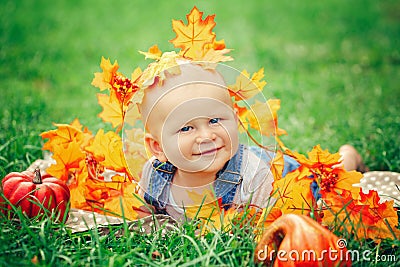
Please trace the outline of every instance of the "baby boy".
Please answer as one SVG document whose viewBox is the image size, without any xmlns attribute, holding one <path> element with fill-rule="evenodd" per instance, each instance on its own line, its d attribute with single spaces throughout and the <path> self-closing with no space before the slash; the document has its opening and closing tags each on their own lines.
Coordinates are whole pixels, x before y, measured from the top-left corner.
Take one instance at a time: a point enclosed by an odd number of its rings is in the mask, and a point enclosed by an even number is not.
<svg viewBox="0 0 400 267">
<path fill-rule="evenodd" d="M 145 165 L 143 169 L 140 184 L 145 200 L 155 208 L 158 213 L 168 214 L 175 218 L 179 218 L 184 216 L 185 207 L 198 206 L 218 198 L 224 207 L 228 207 L 233 204 L 251 204 L 261 207 L 267 206 L 270 202 L 273 179 L 268 163 L 261 159 L 247 146 L 239 143 L 238 119 L 223 77 L 215 70 L 207 69 L 193 63 L 180 63 L 180 74 L 173 75 L 166 73 L 166 77 L 161 84 L 157 82 L 145 90 L 145 95 L 140 108 L 146 131 L 145 140 L 147 147 L 153 156 Z M 208 192 L 214 192 L 212 197 Z"/>
</svg>

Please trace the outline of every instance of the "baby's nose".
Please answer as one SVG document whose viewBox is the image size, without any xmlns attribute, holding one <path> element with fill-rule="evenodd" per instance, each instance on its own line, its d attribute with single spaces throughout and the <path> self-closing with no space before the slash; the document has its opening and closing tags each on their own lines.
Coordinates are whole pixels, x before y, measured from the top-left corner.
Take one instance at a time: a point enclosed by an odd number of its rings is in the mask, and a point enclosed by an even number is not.
<svg viewBox="0 0 400 267">
<path fill-rule="evenodd" d="M 199 143 L 204 143 L 214 141 L 216 138 L 217 137 L 215 133 L 212 131 L 208 129 L 203 129 L 205 130 L 200 131 L 199 135 L 196 139 L 196 143 L 201 144 Z"/>
</svg>

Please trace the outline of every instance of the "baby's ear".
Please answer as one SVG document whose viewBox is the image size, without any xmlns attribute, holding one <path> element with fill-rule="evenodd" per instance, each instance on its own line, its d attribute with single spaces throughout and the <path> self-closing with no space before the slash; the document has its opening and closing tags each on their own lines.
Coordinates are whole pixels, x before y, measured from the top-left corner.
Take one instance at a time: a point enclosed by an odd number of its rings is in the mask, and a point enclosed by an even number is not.
<svg viewBox="0 0 400 267">
<path fill-rule="evenodd" d="M 233 109 L 235 120 L 238 124 L 239 122 L 239 111 L 235 106 Z"/>
<path fill-rule="evenodd" d="M 151 153 L 161 162 L 166 162 L 167 160 L 167 159 L 164 153 L 160 144 L 154 137 L 154 136 L 149 133 L 146 133 L 145 136 L 145 142 Z"/>
</svg>

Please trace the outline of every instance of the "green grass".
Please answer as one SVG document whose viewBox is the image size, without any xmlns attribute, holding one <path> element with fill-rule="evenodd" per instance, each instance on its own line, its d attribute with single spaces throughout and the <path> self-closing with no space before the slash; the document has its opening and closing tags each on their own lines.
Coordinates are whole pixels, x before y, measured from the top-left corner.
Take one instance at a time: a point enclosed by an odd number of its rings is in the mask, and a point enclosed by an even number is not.
<svg viewBox="0 0 400 267">
<path fill-rule="evenodd" d="M 53 128 L 52 123 L 70 123 L 76 116 L 93 131 L 107 126 L 96 116 L 101 110 L 95 98 L 96 89 L 90 85 L 94 72 L 99 70 L 101 56 L 117 59 L 123 73 L 128 74 L 137 66 L 143 67 L 147 64 L 137 52 L 157 43 L 163 51 L 173 50 L 172 45 L 166 42 L 174 37 L 171 27 L 171 19 L 183 19 L 195 3 L 206 14 L 217 13 L 215 30 L 218 38 L 225 40 L 235 59 L 230 65 L 240 70 L 245 69 L 252 72 L 264 66 L 268 83 L 265 90 L 267 96 L 280 98 L 282 103 L 278 125 L 290 134 L 282 139 L 288 147 L 304 153 L 317 144 L 334 152 L 341 144 L 351 143 L 360 151 L 370 169 L 400 171 L 400 113 L 398 109 L 400 97 L 400 23 L 399 19 L 400 5 L 397 1 L 354 0 L 300 1 L 283 0 L 277 1 L 181 1 L 173 0 L 154 3 L 147 1 L 56 1 L 0 0 L 0 157 L 0 178 L 12 171 L 22 171 L 35 159 L 42 157 L 40 133 Z M 112 234 L 102 237 L 94 232 L 74 236 L 62 227 L 58 231 L 46 220 L 35 223 L 28 221 L 21 225 L 1 220 L 1 250 L 0 263 L 29 265 L 32 257 L 38 255 L 43 266 L 66 265 L 114 265 L 119 266 L 128 261 L 149 262 L 174 265 L 190 262 L 203 266 L 210 258 L 209 265 L 242 265 L 248 263 L 252 256 L 248 254 L 255 245 L 253 241 L 237 238 L 232 239 L 227 233 L 217 232 L 201 239 L 193 237 L 193 224 L 163 237 L 158 234 L 145 236 L 134 233 L 115 239 Z M 163 256 L 153 262 L 150 253 L 157 249 Z M 362 248 L 369 245 L 355 242 L 349 245 Z M 182 232 L 193 239 L 181 238 Z"/>
<path fill-rule="evenodd" d="M 107 229 L 110 234 L 104 235 L 96 228 L 91 231 L 73 234 L 61 224 L 57 225 L 52 222 L 50 218 L 39 220 L 27 220 L 21 213 L 17 213 L 16 218 L 21 219 L 23 223 L 17 224 L 9 220 L 2 225 L 2 233 L 0 237 L 2 253 L 0 260 L 0 265 L 4 266 L 20 264 L 25 265 L 30 265 L 35 256 L 38 260 L 38 266 L 118 266 L 131 266 L 135 265 L 156 266 L 164 265 L 179 266 L 194 266 L 217 265 L 246 266 L 251 265 L 255 245 L 253 241 L 254 237 L 251 231 L 235 228 L 235 236 L 227 232 L 214 231 L 199 238 L 197 231 L 198 223 L 185 223 L 172 231 L 165 231 L 163 227 L 149 234 L 145 234 L 138 231 L 122 231 L 129 226 L 126 223 L 120 226 L 111 226 Z M 16 240 L 12 244 L 7 240 Z"/>
<path fill-rule="evenodd" d="M 78 233 L 73 233 L 62 223 L 54 223 L 52 217 L 37 219 L 28 219 L 16 208 L 15 213 L 10 221 L 0 212 L 0 220 L 1 224 L 0 247 L 2 253 L 0 257 L 0 266 L 30 266 L 34 264 L 38 266 L 258 266 L 253 263 L 254 251 L 256 245 L 254 241 L 255 235 L 247 222 L 243 226 L 235 225 L 228 231 L 213 230 L 199 237 L 199 222 L 194 220 L 180 225 L 166 231 L 163 224 L 159 229 L 146 233 L 135 231 L 126 231 L 129 227 L 127 221 L 120 225 L 94 229 L 89 231 Z M 348 254 L 352 255 L 359 255 L 358 260 L 353 262 L 355 266 L 396 266 L 396 262 L 393 257 L 400 258 L 399 240 L 383 240 L 379 245 L 369 240 L 359 241 L 355 239 L 351 233 L 333 231 L 347 241 L 347 249 L 360 254 Z M 379 261 L 379 259 L 386 259 L 386 261 Z"/>
</svg>

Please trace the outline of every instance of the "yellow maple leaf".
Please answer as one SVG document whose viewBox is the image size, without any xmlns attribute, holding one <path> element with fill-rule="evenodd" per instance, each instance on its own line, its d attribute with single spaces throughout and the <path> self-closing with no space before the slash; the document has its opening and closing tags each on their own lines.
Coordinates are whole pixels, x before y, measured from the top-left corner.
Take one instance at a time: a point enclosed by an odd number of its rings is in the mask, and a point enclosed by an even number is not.
<svg viewBox="0 0 400 267">
<path fill-rule="evenodd" d="M 136 184 L 131 182 L 124 182 L 120 191 L 119 190 L 119 195 L 110 198 L 105 201 L 104 205 L 104 209 L 111 212 L 112 215 L 118 215 L 122 216 L 123 215 L 130 220 L 134 220 L 144 216 L 145 215 L 150 215 L 150 210 L 147 214 L 143 208 L 141 214 L 138 213 L 138 208 L 144 205 L 144 200 L 140 200 L 140 198 L 135 192 L 136 188 Z"/>
<path fill-rule="evenodd" d="M 140 67 L 138 67 L 132 72 L 131 76 L 131 80 L 136 83 L 138 83 L 141 75 L 142 75 L 142 71 Z"/>
<path fill-rule="evenodd" d="M 263 79 L 264 77 L 264 68 L 262 68 L 253 74 L 251 78 L 249 73 L 245 70 L 242 71 L 240 75 L 236 79 L 236 83 L 232 85 L 228 86 L 230 90 L 231 95 L 234 96 L 235 100 L 238 101 L 247 99 L 251 98 L 257 94 L 262 91 L 266 83 Z"/>
<path fill-rule="evenodd" d="M 205 189 L 201 191 L 203 192 L 198 192 L 194 190 L 186 190 L 186 194 L 187 194 L 192 203 L 185 206 L 185 213 L 187 217 L 192 219 L 197 218 L 207 220 L 213 216 L 219 217 L 221 210 L 221 199 L 216 199 L 215 195 L 211 189 Z"/>
<path fill-rule="evenodd" d="M 89 207 L 87 203 L 85 195 L 86 193 L 86 181 L 88 177 L 88 173 L 87 171 L 85 162 L 81 162 L 80 172 L 76 172 L 74 178 L 75 179 L 70 180 L 68 186 L 70 190 L 70 196 L 71 208 L 84 209 Z"/>
<path fill-rule="evenodd" d="M 127 172 L 127 168 L 126 163 L 123 152 L 122 145 L 122 141 L 119 135 L 114 132 L 108 131 L 110 132 L 104 133 L 104 129 L 100 129 L 97 133 L 91 145 L 85 148 L 86 151 L 92 154 L 99 163 L 106 168 L 113 170 L 117 172 Z"/>
<path fill-rule="evenodd" d="M 68 144 L 68 143 L 73 142 L 81 143 L 84 137 L 83 133 L 80 126 L 76 122 L 74 119 L 73 125 L 63 124 L 54 124 L 57 128 L 57 129 L 44 132 L 39 135 L 44 139 L 49 139 L 42 147 L 43 150 L 48 150 L 53 151 L 56 147 Z"/>
<path fill-rule="evenodd" d="M 275 180 L 278 180 L 282 178 L 282 175 L 284 166 L 284 162 L 283 153 L 279 150 L 275 152 L 275 156 L 273 160 L 271 162 L 271 171 Z"/>
<path fill-rule="evenodd" d="M 91 84 L 96 87 L 97 87 L 102 91 L 106 89 L 110 89 L 112 86 L 114 77 L 117 73 L 119 66 L 116 60 L 113 65 L 108 58 L 107 60 L 103 57 L 102 57 L 100 66 L 103 71 L 102 73 L 97 72 L 94 74 L 95 76 Z"/>
<path fill-rule="evenodd" d="M 173 51 L 171 52 L 166 52 L 162 54 L 159 60 L 150 64 L 143 72 L 140 78 L 140 83 L 145 87 L 152 86 L 158 77 L 158 81 L 160 85 L 166 77 L 166 73 L 173 75 L 180 74 L 180 70 L 179 66 L 177 62 L 178 55 Z M 143 90 L 139 90 L 139 92 L 141 91 Z"/>
<path fill-rule="evenodd" d="M 322 196 L 325 197 L 329 194 L 340 194 L 344 190 L 350 191 L 353 199 L 358 199 L 360 192 L 360 188 L 352 185 L 359 183 L 361 178 L 364 176 L 361 173 L 356 171 L 352 171 L 348 172 L 342 168 L 336 167 L 338 168 L 331 169 L 329 168 L 324 170 L 324 169 L 320 172 L 317 181 L 320 187 Z"/>
<path fill-rule="evenodd" d="M 201 65 L 204 69 L 215 69 L 217 66 L 219 62 L 222 62 L 231 61 L 234 59 L 230 56 L 225 55 L 231 51 L 231 49 L 226 49 L 225 43 L 224 40 L 219 40 L 221 41 L 214 40 L 213 43 L 205 45 L 203 51 L 197 51 L 197 57 L 196 55 L 197 64 Z"/>
<path fill-rule="evenodd" d="M 212 30 L 216 24 L 214 20 L 215 15 L 211 15 L 207 16 L 205 20 L 202 19 L 203 13 L 198 10 L 195 6 L 187 16 L 187 22 L 186 26 L 182 20 L 173 20 L 172 25 L 173 29 L 176 34 L 176 37 L 169 41 L 176 47 L 182 49 L 182 54 L 186 57 L 193 59 L 197 59 L 198 54 L 196 53 L 199 51 L 203 51 L 204 46 L 207 44 L 211 44 L 215 39 L 215 35 Z"/>
<path fill-rule="evenodd" d="M 69 124 L 73 127 L 74 127 L 79 130 L 82 131 L 83 126 L 80 122 L 78 118 L 76 118 Z"/>
<path fill-rule="evenodd" d="M 200 62 L 198 64 L 202 66 L 205 69 L 215 69 L 218 63 L 221 62 L 232 61 L 233 59 L 232 57 L 224 55 L 231 51 L 230 49 L 226 49 L 220 50 L 208 49 L 205 53 L 203 57 L 199 58 Z"/>
<path fill-rule="evenodd" d="M 97 94 L 98 102 L 103 109 L 103 110 L 98 116 L 103 119 L 104 122 L 109 122 L 111 123 L 113 128 L 115 128 L 118 126 L 122 125 L 122 124 L 124 120 L 124 114 L 123 107 L 121 107 L 121 104 L 117 101 L 112 101 L 110 100 L 110 96 L 105 94 Z"/>
<path fill-rule="evenodd" d="M 139 111 L 138 104 L 137 106 L 134 102 L 127 107 L 127 108 L 125 112 L 124 119 L 124 126 L 135 126 L 136 122 L 141 119 L 141 115 Z"/>
<path fill-rule="evenodd" d="M 278 125 L 278 112 L 280 108 L 280 99 L 268 99 L 267 103 L 268 103 L 269 108 L 271 109 L 274 121 L 275 129 L 275 136 L 285 135 L 288 133 L 284 130 L 279 128 Z"/>
<path fill-rule="evenodd" d="M 72 141 L 64 145 L 59 145 L 54 147 L 53 152 L 53 158 L 56 162 L 56 164 L 52 164 L 46 171 L 47 173 L 64 181 L 64 182 L 68 182 L 69 178 L 69 172 L 80 169 L 81 165 L 80 163 L 85 161 L 86 156 L 81 150 L 79 142 Z"/>
<path fill-rule="evenodd" d="M 152 59 L 156 60 L 160 59 L 161 55 L 162 55 L 162 51 L 158 48 L 158 45 L 153 45 L 153 46 L 149 48 L 147 52 L 139 51 L 139 53 L 145 55 L 145 59 Z"/>
<path fill-rule="evenodd" d="M 146 149 L 144 143 L 144 133 L 142 129 L 138 128 L 133 128 L 131 129 L 125 129 L 124 132 L 123 143 L 124 141 L 124 151 L 125 159 L 129 168 L 131 174 L 137 181 L 141 176 L 141 172 L 143 167 L 145 163 L 149 157 L 147 154 Z"/>
<path fill-rule="evenodd" d="M 266 136 L 286 134 L 286 131 L 278 128 L 277 123 L 278 125 L 277 112 L 280 107 L 280 99 L 270 99 L 266 102 L 261 102 L 256 100 L 254 104 L 251 105 L 251 111 L 244 113 L 245 119 L 253 129 L 258 130 L 262 134 Z"/>
<path fill-rule="evenodd" d="M 225 41 L 223 39 L 218 41 L 216 40 L 215 40 L 211 43 L 205 45 L 204 47 L 206 51 L 210 49 L 217 50 L 222 50 L 226 49 Z"/>
<path fill-rule="evenodd" d="M 274 206 L 281 209 L 282 213 L 286 213 L 305 214 L 309 213 L 312 208 L 313 204 L 313 197 L 311 192 L 310 185 L 314 179 L 298 179 L 304 176 L 304 172 L 298 169 L 294 170 L 294 171 L 287 174 L 284 179 L 275 180 L 273 184 L 273 193 L 272 197 L 277 199 Z"/>
<path fill-rule="evenodd" d="M 217 199 L 213 191 L 213 189 L 209 188 L 205 188 L 199 192 L 198 190 L 188 190 L 190 189 L 185 190 L 189 198 L 192 202 L 191 204 L 197 206 L 198 206 L 210 203 L 211 201 L 214 205 Z"/>
</svg>

